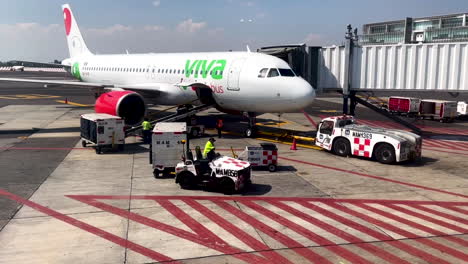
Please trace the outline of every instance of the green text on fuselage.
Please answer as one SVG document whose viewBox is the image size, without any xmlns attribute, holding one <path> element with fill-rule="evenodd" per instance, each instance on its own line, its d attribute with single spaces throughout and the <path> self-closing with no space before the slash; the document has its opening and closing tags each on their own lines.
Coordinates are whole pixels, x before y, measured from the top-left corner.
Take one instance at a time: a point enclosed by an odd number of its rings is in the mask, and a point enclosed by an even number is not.
<svg viewBox="0 0 468 264">
<path fill-rule="evenodd" d="M 226 64 L 226 60 L 196 60 L 192 61 L 187 59 L 185 67 L 185 75 L 188 79 L 193 75 L 194 79 L 199 77 L 206 78 L 210 74 L 213 79 L 219 80 L 223 78 L 223 74 Z"/>
</svg>

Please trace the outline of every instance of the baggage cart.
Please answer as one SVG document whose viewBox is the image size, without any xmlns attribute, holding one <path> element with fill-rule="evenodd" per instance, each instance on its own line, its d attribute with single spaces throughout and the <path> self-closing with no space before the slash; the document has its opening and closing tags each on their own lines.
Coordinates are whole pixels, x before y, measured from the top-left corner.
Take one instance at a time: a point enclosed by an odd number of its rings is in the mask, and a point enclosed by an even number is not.
<svg viewBox="0 0 468 264">
<path fill-rule="evenodd" d="M 441 122 L 447 122 L 452 121 L 456 118 L 457 114 L 457 102 L 451 101 L 436 100 L 422 99 L 420 106 L 420 118 L 429 118 L 434 120 L 438 120 Z"/>
<path fill-rule="evenodd" d="M 388 109 L 390 113 L 404 114 L 409 115 L 417 115 L 419 111 L 421 101 L 422 100 L 418 98 L 402 97 L 397 97 L 393 96 L 388 99 Z"/>
<path fill-rule="evenodd" d="M 468 106 L 467 102 L 458 102 L 457 107 L 457 112 L 458 116 L 467 116 L 468 114 Z"/>
<path fill-rule="evenodd" d="M 273 172 L 277 170 L 278 150 L 276 145 L 271 143 L 261 143 L 260 146 L 247 146 L 243 152 L 239 154 L 239 159 L 242 160 L 248 161 L 252 166 L 257 167 L 267 167 L 270 172 Z"/>
<path fill-rule="evenodd" d="M 93 144 L 97 154 L 101 154 L 103 148 L 118 147 L 119 150 L 123 150 L 125 142 L 125 136 L 124 129 L 125 125 L 124 120 L 120 117 L 107 114 L 92 113 L 82 115 L 80 119 L 80 132 L 82 140 L 82 146 L 85 147 L 89 144 Z"/>
</svg>

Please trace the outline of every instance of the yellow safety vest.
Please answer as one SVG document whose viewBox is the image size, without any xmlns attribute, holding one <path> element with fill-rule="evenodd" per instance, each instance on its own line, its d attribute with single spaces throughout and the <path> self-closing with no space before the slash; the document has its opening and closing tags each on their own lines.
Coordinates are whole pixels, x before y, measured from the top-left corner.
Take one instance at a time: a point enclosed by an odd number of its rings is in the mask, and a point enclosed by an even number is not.
<svg viewBox="0 0 468 264">
<path fill-rule="evenodd" d="M 214 144 L 210 141 L 208 141 L 205 146 L 203 154 L 203 155 L 206 159 L 208 153 L 212 150 L 216 148 L 215 147 Z"/>
<path fill-rule="evenodd" d="M 150 122 L 148 121 L 143 121 L 142 126 L 144 131 L 145 130 L 151 130 L 152 128 L 152 126 Z"/>
</svg>

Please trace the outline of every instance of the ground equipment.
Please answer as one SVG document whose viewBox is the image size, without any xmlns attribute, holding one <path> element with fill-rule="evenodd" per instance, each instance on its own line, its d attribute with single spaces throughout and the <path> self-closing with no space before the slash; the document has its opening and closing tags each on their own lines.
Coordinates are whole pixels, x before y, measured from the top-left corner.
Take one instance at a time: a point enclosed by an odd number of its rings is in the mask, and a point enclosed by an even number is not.
<svg viewBox="0 0 468 264">
<path fill-rule="evenodd" d="M 349 156 L 351 155 L 369 158 L 374 158 L 381 163 L 388 164 L 421 158 L 422 137 L 413 133 L 401 130 L 378 128 L 356 124 L 356 120 L 351 116 L 334 116 L 323 119 L 319 124 L 315 144 L 340 156 Z"/>
<path fill-rule="evenodd" d="M 92 113 L 82 115 L 80 121 L 80 129 L 82 141 L 82 146 L 86 147 L 89 143 L 93 144 L 97 154 L 101 154 L 103 148 L 110 147 L 118 147 L 119 150 L 123 150 L 125 142 L 124 121 L 121 117 L 104 114 Z"/>
<path fill-rule="evenodd" d="M 150 162 L 153 166 L 153 173 L 155 177 L 168 176 L 174 171 L 175 166 L 181 159 L 184 154 L 184 144 L 187 140 L 187 128 L 185 122 L 161 122 L 156 124 L 153 130 L 152 141 L 150 147 Z"/>
<path fill-rule="evenodd" d="M 241 191 L 246 186 L 251 183 L 251 167 L 249 162 L 244 161 L 226 156 L 222 156 L 217 154 L 215 158 L 211 161 L 203 157 L 200 147 L 195 147 L 195 158 L 193 155 L 187 143 L 187 151 L 182 162 L 178 163 L 175 169 L 176 173 L 176 182 L 180 185 L 182 189 L 191 189 L 197 186 L 204 186 L 219 189 L 225 194 L 230 194 Z"/>
<path fill-rule="evenodd" d="M 422 100 L 418 98 L 402 97 L 397 97 L 393 96 L 388 99 L 388 109 L 390 113 L 404 114 L 410 116 L 417 115 L 419 111 L 421 101 Z"/>
<path fill-rule="evenodd" d="M 422 99 L 420 106 L 420 111 L 419 115 L 423 118 L 428 118 L 438 120 L 441 122 L 449 122 L 454 120 L 457 116 L 457 102 L 452 101 L 434 100 Z"/>
<path fill-rule="evenodd" d="M 267 167 L 270 172 L 274 172 L 277 170 L 278 150 L 276 145 L 271 143 L 261 143 L 260 146 L 246 146 L 245 150 L 239 154 L 239 159 L 247 161 L 254 167 Z"/>
</svg>

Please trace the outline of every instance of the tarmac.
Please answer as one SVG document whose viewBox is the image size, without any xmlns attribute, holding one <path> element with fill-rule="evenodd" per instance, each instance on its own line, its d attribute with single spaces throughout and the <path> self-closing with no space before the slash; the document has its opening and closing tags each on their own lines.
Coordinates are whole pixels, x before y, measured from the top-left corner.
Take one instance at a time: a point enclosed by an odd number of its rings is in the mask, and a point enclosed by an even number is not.
<svg viewBox="0 0 468 264">
<path fill-rule="evenodd" d="M 422 161 L 385 166 L 369 159 L 337 156 L 322 150 L 300 147 L 295 151 L 290 149 L 291 142 L 273 138 L 248 139 L 238 136 L 247 122 L 241 118 L 225 115 L 214 110 L 201 113 L 199 119 L 209 128 L 213 127 L 217 116 L 224 116 L 227 131 L 216 142 L 216 148 L 222 154 L 232 156 L 231 146 L 237 154 L 246 146 L 274 140 L 279 150 L 278 172 L 271 173 L 262 168 L 255 168 L 252 173 L 253 184 L 240 194 L 228 195 L 205 189 L 183 190 L 170 178 L 154 179 L 147 149 L 139 137 L 127 137 L 125 150 L 121 152 L 110 151 L 98 156 L 92 148 L 81 148 L 79 133 L 79 115 L 92 112 L 93 96 L 87 89 L 0 84 L 0 238 L 0 263 L 291 263 L 468 263 L 468 180 L 466 175 L 468 152 L 468 123 L 464 121 L 446 124 L 429 121 L 413 121 L 419 126 L 433 134 L 424 140 Z M 256 120 L 264 131 L 286 130 L 313 136 L 316 123 L 325 116 L 339 114 L 341 98 L 328 96 L 318 98 L 314 104 L 300 113 L 282 115 L 264 114 Z M 391 128 L 402 128 L 360 106 L 357 116 L 362 123 Z M 217 133 L 209 129 L 202 138 L 191 140 L 191 146 L 203 146 L 207 138 Z M 42 73 L 6 73 L 6 75 L 36 77 Z M 62 74 L 55 73 L 47 77 L 69 78 Z"/>
</svg>

